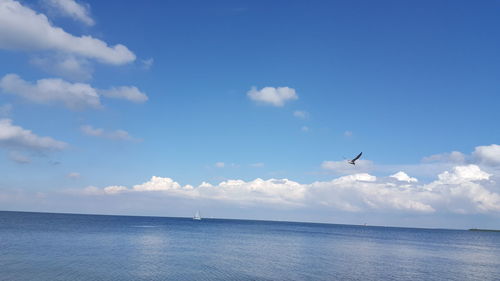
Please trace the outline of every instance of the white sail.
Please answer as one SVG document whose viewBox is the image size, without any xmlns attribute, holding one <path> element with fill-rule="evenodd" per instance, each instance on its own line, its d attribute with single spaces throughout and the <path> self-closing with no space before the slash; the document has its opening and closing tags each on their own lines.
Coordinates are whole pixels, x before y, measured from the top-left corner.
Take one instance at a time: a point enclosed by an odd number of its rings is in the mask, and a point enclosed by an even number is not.
<svg viewBox="0 0 500 281">
<path fill-rule="evenodd" d="M 193 220 L 201 220 L 201 217 L 199 211 L 197 211 L 193 218 Z"/>
</svg>

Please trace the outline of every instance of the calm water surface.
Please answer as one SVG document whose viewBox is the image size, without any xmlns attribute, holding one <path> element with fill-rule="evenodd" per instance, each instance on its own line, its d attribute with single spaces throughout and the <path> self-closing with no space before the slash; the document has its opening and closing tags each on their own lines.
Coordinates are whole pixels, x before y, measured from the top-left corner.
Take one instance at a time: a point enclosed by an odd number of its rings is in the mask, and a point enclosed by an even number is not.
<svg viewBox="0 0 500 281">
<path fill-rule="evenodd" d="M 0 280 L 10 281 L 27 280 L 55 281 L 60 280 L 236 280 L 500 280 L 500 233 L 379 227 L 280 222 L 206 219 L 201 221 L 179 218 L 80 215 L 12 212 L 0 212 Z"/>
</svg>

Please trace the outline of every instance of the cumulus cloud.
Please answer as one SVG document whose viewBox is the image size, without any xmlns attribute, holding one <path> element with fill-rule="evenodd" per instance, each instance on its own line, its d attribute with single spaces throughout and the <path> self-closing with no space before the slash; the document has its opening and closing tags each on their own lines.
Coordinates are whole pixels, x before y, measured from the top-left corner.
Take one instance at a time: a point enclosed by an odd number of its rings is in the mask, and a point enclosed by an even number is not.
<svg viewBox="0 0 500 281">
<path fill-rule="evenodd" d="M 465 166 L 458 166 L 454 168 L 452 172 L 446 171 L 438 175 L 439 181 L 445 184 L 457 184 L 470 181 L 488 180 L 491 175 L 483 171 L 476 165 L 469 165 Z"/>
<path fill-rule="evenodd" d="M 131 141 L 136 140 L 136 139 L 130 136 L 128 132 L 123 130 L 119 130 L 107 131 L 101 128 L 95 128 L 90 125 L 84 125 L 80 127 L 81 131 L 86 135 L 91 136 L 98 137 L 115 140 L 120 140 Z"/>
<path fill-rule="evenodd" d="M 132 190 L 137 191 L 172 191 L 179 190 L 183 189 L 190 190 L 189 186 L 181 187 L 182 186 L 178 183 L 169 178 L 166 178 L 153 176 L 149 181 L 142 184 L 137 185 L 133 186 Z"/>
<path fill-rule="evenodd" d="M 250 91 L 247 92 L 247 96 L 252 100 L 260 103 L 274 106 L 279 107 L 284 106 L 285 102 L 298 99 L 298 95 L 296 93 L 295 89 L 287 87 L 280 87 L 276 88 L 272 87 L 265 87 L 259 90 L 258 91 L 256 87 L 252 87 Z"/>
<path fill-rule="evenodd" d="M 323 205 L 331 206 L 344 211 L 357 212 L 373 210 L 393 210 L 423 213 L 428 213 L 436 211 L 429 203 L 421 199 L 425 198 L 416 187 L 412 188 L 405 187 L 378 179 L 374 176 L 364 173 L 345 176 L 335 179 L 329 182 L 316 182 L 311 185 L 314 190 L 314 199 L 319 201 Z"/>
<path fill-rule="evenodd" d="M 320 181 L 307 184 L 303 184 L 286 179 L 270 179 L 266 180 L 258 178 L 252 181 L 234 180 L 223 181 L 216 185 L 204 182 L 198 186 L 182 185 L 170 178 L 153 177 L 148 181 L 130 188 L 123 186 L 109 186 L 101 189 L 93 188 L 84 192 L 88 194 L 113 195 L 121 193 L 126 193 L 139 195 L 145 192 L 157 192 L 165 196 L 183 197 L 193 199 L 207 199 L 231 202 L 238 202 L 238 204 L 261 204 L 280 205 L 296 208 L 305 208 L 319 205 L 324 207 L 348 212 L 393 211 L 400 211 L 416 213 L 495 213 L 500 212 L 500 194 L 495 192 L 490 179 L 491 175 L 483 171 L 477 165 L 455 166 L 457 167 L 438 175 L 437 179 L 427 184 L 417 184 L 417 180 L 402 172 L 382 179 L 364 172 L 339 177 L 329 181 Z"/>
<path fill-rule="evenodd" d="M 19 126 L 13 125 L 11 119 L 0 119 L 0 146 L 5 147 L 9 149 L 22 149 L 39 152 L 55 151 L 65 149 L 68 145 L 62 141 L 58 141 L 50 137 L 41 137 L 35 134 L 31 131 L 23 128 Z"/>
<path fill-rule="evenodd" d="M 129 86 L 124 86 L 120 87 L 114 87 L 110 89 L 106 90 L 99 90 L 99 94 L 100 94 L 105 97 L 112 98 L 125 99 L 131 101 L 131 102 L 140 103 L 146 102 L 148 99 L 147 95 L 141 92 L 140 91 L 137 87 Z"/>
<path fill-rule="evenodd" d="M 81 3 L 77 3 L 76 1 L 72 0 L 46 0 L 43 2 L 52 8 L 56 9 L 61 15 L 66 16 L 72 18 L 77 21 L 79 21 L 89 26 L 93 26 L 95 24 L 94 20 L 90 17 L 89 6 Z"/>
<path fill-rule="evenodd" d="M 65 31 L 61 28 L 53 26 L 45 15 L 40 14 L 29 8 L 14 0 L 0 0 L 0 39 L 0 48 L 12 50 L 27 50 L 50 51 L 61 52 L 99 61 L 103 63 L 119 65 L 134 61 L 137 57 L 126 46 L 119 44 L 114 46 L 110 46 L 105 42 L 87 35 L 81 36 L 75 36 Z M 72 1 L 65 1 L 68 3 Z"/>
<path fill-rule="evenodd" d="M 500 145 L 494 144 L 492 144 L 488 146 L 480 146 L 476 147 L 473 153 L 473 155 L 474 159 L 480 163 L 487 165 L 491 165 L 493 166 L 500 165 Z"/>
<path fill-rule="evenodd" d="M 102 107 L 100 96 L 105 95 L 114 98 L 120 98 L 130 100 L 135 102 L 144 101 L 148 98 L 135 87 L 129 87 L 125 86 L 108 90 L 102 90 L 94 88 L 90 85 L 85 83 L 71 83 L 59 78 L 40 79 L 33 83 L 24 80 L 16 74 L 6 74 L 0 81 L 0 90 L 5 93 L 15 95 L 35 103 L 44 104 L 62 104 L 67 107 L 74 110 L 81 110 L 87 108 L 92 108 L 97 109 Z"/>
<path fill-rule="evenodd" d="M 304 187 L 297 183 L 286 179 L 274 179 L 266 180 L 258 179 L 248 182 L 240 180 L 230 180 L 224 181 L 215 186 L 205 182 L 196 187 L 189 185 L 182 185 L 170 178 L 153 176 L 149 181 L 129 188 L 121 186 L 109 186 L 102 189 L 102 192 L 106 194 L 114 194 L 126 192 L 162 192 L 166 194 L 191 198 L 199 198 L 234 201 L 241 201 L 241 203 L 264 202 L 272 203 L 299 204 L 297 200 L 304 199 Z"/>
<path fill-rule="evenodd" d="M 225 163 L 223 162 L 216 162 L 215 165 L 215 167 L 220 168 L 224 168 L 225 167 Z"/>
<path fill-rule="evenodd" d="M 401 171 L 398 172 L 390 176 L 392 178 L 394 178 L 399 181 L 402 181 L 410 183 L 414 182 L 418 182 L 419 181 L 415 178 L 408 176 L 405 172 Z"/>
<path fill-rule="evenodd" d="M 438 175 L 438 180 L 424 186 L 424 189 L 431 193 L 440 195 L 441 202 L 436 202 L 436 204 L 444 204 L 451 211 L 457 213 L 475 213 L 500 212 L 500 194 L 494 191 L 495 185 L 495 181 L 489 181 L 491 175 L 483 171 L 476 165 L 470 165 L 454 167 L 452 171 L 446 171 Z"/>
</svg>

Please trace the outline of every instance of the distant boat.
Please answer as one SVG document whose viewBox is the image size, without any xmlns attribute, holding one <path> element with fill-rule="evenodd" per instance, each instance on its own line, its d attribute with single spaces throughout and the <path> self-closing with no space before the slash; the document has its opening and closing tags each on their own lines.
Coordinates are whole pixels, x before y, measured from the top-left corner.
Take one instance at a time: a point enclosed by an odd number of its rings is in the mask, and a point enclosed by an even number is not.
<svg viewBox="0 0 500 281">
<path fill-rule="evenodd" d="M 197 211 L 193 218 L 193 220 L 201 220 L 201 217 L 199 211 Z"/>
</svg>

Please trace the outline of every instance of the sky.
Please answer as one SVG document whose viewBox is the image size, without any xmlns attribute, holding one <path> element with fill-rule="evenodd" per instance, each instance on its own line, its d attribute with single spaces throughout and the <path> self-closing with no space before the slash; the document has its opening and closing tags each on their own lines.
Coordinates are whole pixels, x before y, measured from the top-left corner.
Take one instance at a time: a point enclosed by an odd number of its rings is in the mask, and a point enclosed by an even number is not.
<svg viewBox="0 0 500 281">
<path fill-rule="evenodd" d="M 500 82 L 500 39 L 498 35 L 500 1 L 408 0 L 348 1 L 166 1 L 0 0 L 0 210 L 191 217 L 198 209 L 203 217 L 301 221 L 396 226 L 459 228 L 500 228 Z M 363 155 L 354 167 L 345 161 L 363 151 Z"/>
</svg>

